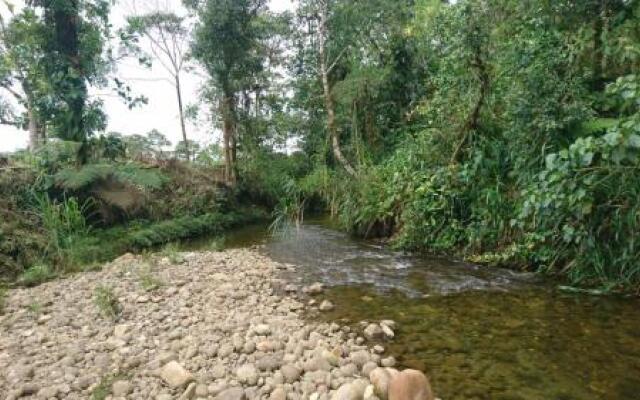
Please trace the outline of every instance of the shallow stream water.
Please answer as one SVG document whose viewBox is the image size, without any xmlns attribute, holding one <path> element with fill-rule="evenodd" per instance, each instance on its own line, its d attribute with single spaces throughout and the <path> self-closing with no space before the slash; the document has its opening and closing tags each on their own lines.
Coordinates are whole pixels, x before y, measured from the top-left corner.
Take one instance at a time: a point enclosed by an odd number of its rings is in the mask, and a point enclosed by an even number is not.
<svg viewBox="0 0 640 400">
<path fill-rule="evenodd" d="M 576 295 L 558 291 L 555 283 L 542 280 L 531 274 L 478 266 L 439 258 L 410 256 L 389 250 L 375 243 L 356 240 L 331 228 L 325 221 L 309 221 L 299 229 L 272 238 L 263 226 L 247 227 L 229 234 L 221 246 L 230 248 L 256 245 L 277 261 L 296 265 L 295 271 L 286 278 L 301 284 L 319 281 L 330 287 L 324 295 L 336 305 L 335 310 L 324 316 L 328 319 L 354 323 L 364 320 L 394 319 L 398 324 L 396 340 L 384 344 L 397 357 L 401 366 L 417 368 L 428 373 L 437 396 L 445 400 L 469 399 L 630 400 L 640 399 L 640 300 Z M 204 249 L 222 244 L 217 240 L 202 239 L 186 245 L 186 249 Z"/>
</svg>

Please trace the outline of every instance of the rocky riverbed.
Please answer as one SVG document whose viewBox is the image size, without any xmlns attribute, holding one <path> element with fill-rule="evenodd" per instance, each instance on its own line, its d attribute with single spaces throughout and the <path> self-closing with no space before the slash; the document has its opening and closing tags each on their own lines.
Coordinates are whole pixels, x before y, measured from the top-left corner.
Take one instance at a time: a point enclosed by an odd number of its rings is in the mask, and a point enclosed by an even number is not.
<svg viewBox="0 0 640 400">
<path fill-rule="evenodd" d="M 295 287 L 282 280 L 279 272 L 293 267 L 276 263 L 252 250 L 243 249 L 220 252 L 180 253 L 170 257 L 125 255 L 96 272 L 88 272 L 27 289 L 11 290 L 6 300 L 5 314 L 0 317 L 0 398 L 75 399 L 216 399 L 225 400 L 258 399 L 371 400 L 388 398 L 392 400 L 425 400 L 433 398 L 426 378 L 418 371 L 397 372 L 393 356 L 385 353 L 384 340 L 394 337 L 394 321 L 374 321 L 356 328 L 318 321 L 314 316 L 334 306 L 323 298 L 320 284 L 304 288 Z"/>
</svg>

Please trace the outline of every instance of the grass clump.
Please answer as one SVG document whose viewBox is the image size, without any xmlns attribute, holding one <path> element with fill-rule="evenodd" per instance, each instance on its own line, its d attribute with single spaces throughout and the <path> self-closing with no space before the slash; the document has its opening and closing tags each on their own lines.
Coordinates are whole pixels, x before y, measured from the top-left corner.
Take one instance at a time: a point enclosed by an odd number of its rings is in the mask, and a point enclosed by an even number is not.
<svg viewBox="0 0 640 400">
<path fill-rule="evenodd" d="M 36 301 L 35 301 L 28 305 L 29 312 L 30 311 L 34 316 L 38 316 L 41 312 L 43 307 L 41 306 L 43 305 Z"/>
<path fill-rule="evenodd" d="M 121 373 L 117 373 L 104 376 L 95 388 L 92 390 L 90 400 L 104 400 L 111 394 L 112 388 L 113 383 L 117 381 L 122 379 L 126 379 L 126 375 Z"/>
<path fill-rule="evenodd" d="M 138 275 L 140 281 L 140 285 L 144 291 L 149 292 L 154 291 L 160 288 L 164 284 L 161 280 L 154 275 L 152 270 L 151 265 L 147 264 L 139 270 Z"/>
<path fill-rule="evenodd" d="M 165 257 L 167 257 L 172 264 L 182 264 L 185 260 L 183 256 L 179 250 L 179 246 L 175 243 L 167 243 L 163 248 L 160 254 Z"/>
<path fill-rule="evenodd" d="M 26 270 L 20 275 L 19 282 L 21 284 L 29 287 L 38 285 L 42 283 L 55 277 L 55 273 L 50 266 L 43 264 L 39 264 L 31 267 Z"/>
<path fill-rule="evenodd" d="M 0 286 L 0 315 L 2 315 L 4 314 L 5 302 L 6 302 L 7 292 L 6 288 Z"/>
<path fill-rule="evenodd" d="M 99 286 L 95 288 L 94 295 L 94 303 L 98 308 L 101 314 L 107 318 L 116 319 L 118 318 L 122 311 L 122 307 L 115 294 L 112 288 L 105 286 Z"/>
</svg>

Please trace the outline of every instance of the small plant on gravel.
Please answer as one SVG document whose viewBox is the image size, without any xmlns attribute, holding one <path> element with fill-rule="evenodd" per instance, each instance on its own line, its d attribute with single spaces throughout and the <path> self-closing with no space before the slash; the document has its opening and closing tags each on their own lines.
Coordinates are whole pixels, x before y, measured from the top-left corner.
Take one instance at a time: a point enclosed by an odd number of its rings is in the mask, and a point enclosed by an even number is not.
<svg viewBox="0 0 640 400">
<path fill-rule="evenodd" d="M 0 286 L 0 315 L 4 315 L 5 299 L 7 295 L 7 290 L 3 287 Z"/>
<path fill-rule="evenodd" d="M 184 258 L 180 252 L 177 243 L 170 243 L 165 245 L 161 253 L 162 256 L 167 257 L 172 264 L 180 264 L 184 262 Z"/>
<path fill-rule="evenodd" d="M 91 400 L 105 400 L 111 393 L 113 383 L 118 380 L 126 378 L 126 375 L 122 374 L 111 374 L 103 377 L 96 387 L 92 390 L 91 395 Z"/>
<path fill-rule="evenodd" d="M 209 243 L 207 247 L 209 251 L 219 252 L 220 251 L 224 250 L 225 240 L 226 240 L 225 236 L 220 236 L 218 237 L 217 237 Z"/>
<path fill-rule="evenodd" d="M 35 301 L 28 305 L 29 312 L 30 311 L 34 316 L 38 316 L 41 312 L 42 310 L 42 306 L 39 302 Z"/>
<path fill-rule="evenodd" d="M 151 265 L 147 264 L 142 266 L 138 274 L 140 280 L 140 284 L 143 290 L 150 292 L 156 290 L 162 286 L 163 282 L 158 278 L 154 275 L 152 270 Z"/>
<path fill-rule="evenodd" d="M 42 264 L 40 265 L 35 265 L 29 268 L 22 273 L 18 281 L 23 285 L 28 286 L 35 286 L 40 284 L 55 277 L 55 274 L 48 265 Z"/>
<path fill-rule="evenodd" d="M 94 303 L 98 308 L 101 314 L 108 318 L 117 319 L 121 312 L 121 306 L 112 288 L 104 286 L 97 286 L 94 292 Z"/>
</svg>

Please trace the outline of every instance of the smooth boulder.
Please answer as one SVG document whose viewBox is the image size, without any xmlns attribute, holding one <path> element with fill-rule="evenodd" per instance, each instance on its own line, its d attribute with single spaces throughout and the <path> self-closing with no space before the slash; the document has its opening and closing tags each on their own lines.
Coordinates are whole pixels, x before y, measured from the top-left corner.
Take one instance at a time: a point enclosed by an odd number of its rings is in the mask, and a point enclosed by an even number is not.
<svg viewBox="0 0 640 400">
<path fill-rule="evenodd" d="M 434 398 L 430 384 L 426 376 L 420 371 L 408 369 L 401 372 L 391 378 L 388 391 L 388 400 L 434 400 Z"/>
</svg>

